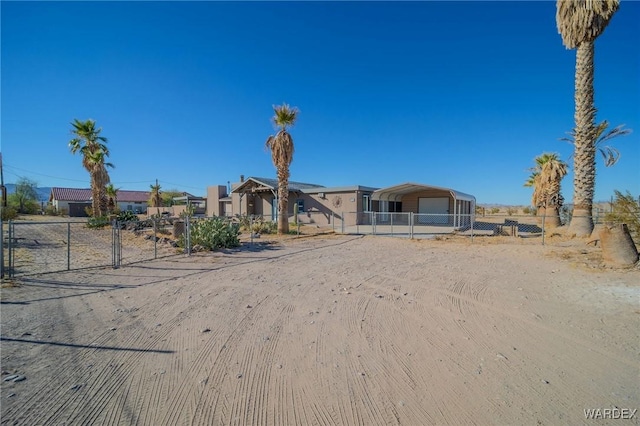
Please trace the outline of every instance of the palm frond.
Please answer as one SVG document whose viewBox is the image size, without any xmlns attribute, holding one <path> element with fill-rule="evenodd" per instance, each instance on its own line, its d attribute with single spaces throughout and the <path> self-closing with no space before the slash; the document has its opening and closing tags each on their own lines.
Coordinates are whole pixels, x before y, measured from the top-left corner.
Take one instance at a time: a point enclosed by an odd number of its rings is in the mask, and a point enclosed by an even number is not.
<svg viewBox="0 0 640 426">
<path fill-rule="evenodd" d="M 273 108 L 275 114 L 272 119 L 275 125 L 282 130 L 286 130 L 288 127 L 292 127 L 295 123 L 299 110 L 295 107 L 291 108 L 288 104 L 284 103 L 278 106 L 274 105 Z"/>
<path fill-rule="evenodd" d="M 591 42 L 597 38 L 605 29 L 613 16 L 619 7 L 619 0 L 557 0 L 556 5 L 556 18 L 557 28 L 562 37 L 563 43 L 568 49 L 573 49 L 584 42 Z"/>
</svg>

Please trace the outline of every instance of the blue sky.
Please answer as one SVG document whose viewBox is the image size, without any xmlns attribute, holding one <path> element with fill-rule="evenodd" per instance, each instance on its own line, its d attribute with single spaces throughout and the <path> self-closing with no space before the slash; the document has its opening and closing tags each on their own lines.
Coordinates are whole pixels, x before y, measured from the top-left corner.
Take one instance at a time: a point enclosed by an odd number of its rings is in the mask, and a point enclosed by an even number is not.
<svg viewBox="0 0 640 426">
<path fill-rule="evenodd" d="M 89 179 L 79 157 L 69 154 L 71 120 L 94 118 L 109 140 L 112 182 L 119 188 L 147 190 L 157 177 L 164 189 L 177 188 L 202 196 L 209 185 L 238 181 L 239 175 L 275 177 L 275 169 L 263 143 L 274 130 L 271 120 L 273 104 L 288 103 L 301 109 L 297 123 L 291 130 L 296 149 L 290 179 L 330 186 L 360 185 L 382 187 L 410 181 L 453 188 L 476 195 L 478 203 L 529 204 L 531 190 L 523 187 L 534 157 L 544 152 L 557 152 L 570 163 L 571 145 L 557 140 L 573 127 L 573 103 L 575 52 L 564 49 L 555 25 L 555 2 L 1 2 L 1 137 L 5 182 L 14 182 L 20 175 L 36 180 L 40 186 L 88 187 Z M 639 2 L 625 1 L 596 45 L 596 118 L 635 129 L 633 134 L 613 141 L 623 155 L 618 165 L 607 169 L 598 158 L 595 200 L 608 200 L 614 189 L 640 194 Z M 572 173 L 563 180 L 563 194 L 568 202 L 573 198 Z"/>
</svg>

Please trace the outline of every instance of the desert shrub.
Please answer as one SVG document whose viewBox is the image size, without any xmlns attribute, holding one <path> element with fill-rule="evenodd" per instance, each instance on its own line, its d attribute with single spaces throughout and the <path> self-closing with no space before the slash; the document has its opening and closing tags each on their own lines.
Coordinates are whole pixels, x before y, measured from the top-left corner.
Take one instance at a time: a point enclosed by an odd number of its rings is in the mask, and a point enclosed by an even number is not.
<svg viewBox="0 0 640 426">
<path fill-rule="evenodd" d="M 496 207 L 494 207 L 490 209 L 490 214 L 495 214 L 499 213 L 500 209 Z"/>
<path fill-rule="evenodd" d="M 227 248 L 236 247 L 240 245 L 239 237 L 240 233 L 240 226 L 236 223 L 231 223 L 221 218 L 209 218 L 190 222 L 190 241 L 192 246 L 198 245 L 202 246 L 205 250 L 214 250 L 222 248 Z M 185 238 L 183 234 L 179 241 L 179 247 L 185 247 Z"/>
<path fill-rule="evenodd" d="M 58 214 L 58 213 L 53 205 L 49 204 L 45 207 L 44 211 L 45 215 L 52 216 L 57 216 Z"/>
<path fill-rule="evenodd" d="M 2 219 L 3 221 L 16 219 L 18 215 L 17 209 L 11 206 L 7 206 L 7 207 L 2 208 Z"/>
<path fill-rule="evenodd" d="M 124 210 L 126 211 L 121 211 L 117 216 L 117 221 L 122 222 L 138 222 L 139 220 L 138 216 L 134 213 L 132 211 Z"/>
<path fill-rule="evenodd" d="M 251 230 L 254 233 L 273 234 L 277 232 L 277 223 L 270 221 L 259 220 L 253 223 Z"/>
<path fill-rule="evenodd" d="M 533 208 L 529 206 L 527 206 L 522 209 L 523 214 L 531 215 L 535 215 L 536 214 L 536 210 Z"/>
<path fill-rule="evenodd" d="M 632 196 L 628 190 L 625 195 L 616 190 L 614 200 L 612 204 L 612 211 L 605 215 L 605 220 L 609 222 L 622 223 L 626 223 L 631 234 L 637 245 L 640 241 L 640 202 Z"/>
<path fill-rule="evenodd" d="M 108 216 L 103 216 L 99 217 L 89 217 L 87 223 L 87 227 L 93 229 L 98 229 L 103 228 L 110 225 L 110 221 Z"/>
<path fill-rule="evenodd" d="M 512 207 L 508 207 L 506 210 L 507 214 L 510 215 L 516 214 L 518 211 L 518 209 Z"/>
</svg>

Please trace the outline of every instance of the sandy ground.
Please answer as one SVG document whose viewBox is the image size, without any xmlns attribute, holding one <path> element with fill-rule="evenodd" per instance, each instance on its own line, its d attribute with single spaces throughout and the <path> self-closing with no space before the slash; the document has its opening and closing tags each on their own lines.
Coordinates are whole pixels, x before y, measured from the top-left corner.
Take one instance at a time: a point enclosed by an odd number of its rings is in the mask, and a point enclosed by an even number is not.
<svg viewBox="0 0 640 426">
<path fill-rule="evenodd" d="M 1 304 L 2 342 L 1 423 L 27 425 L 211 425 L 215 424 L 248 425 L 609 424 L 639 424 L 640 412 L 626 420 L 585 420 L 585 409 L 611 409 L 621 417 L 640 407 L 640 270 L 617 272 L 584 266 L 580 249 L 462 241 L 416 241 L 381 237 L 326 236 L 251 246 L 223 252 L 181 256 L 136 264 L 119 269 L 95 269 L 27 277 L 16 287 L 2 288 Z"/>
</svg>

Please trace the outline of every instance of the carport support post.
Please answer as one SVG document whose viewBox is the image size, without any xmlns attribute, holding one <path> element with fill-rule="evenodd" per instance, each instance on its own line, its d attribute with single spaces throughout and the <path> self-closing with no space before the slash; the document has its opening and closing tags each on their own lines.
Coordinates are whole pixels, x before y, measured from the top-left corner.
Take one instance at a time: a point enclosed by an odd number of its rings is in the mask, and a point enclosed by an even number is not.
<svg viewBox="0 0 640 426">
<path fill-rule="evenodd" d="M 345 217 L 344 212 L 341 212 L 341 219 L 342 217 L 341 224 L 341 233 L 344 234 L 345 232 Z"/>
<path fill-rule="evenodd" d="M 544 247 L 545 243 L 545 223 L 546 213 L 545 213 L 542 218 L 542 244 Z"/>
<path fill-rule="evenodd" d="M 70 251 L 71 243 L 71 233 L 70 222 L 67 222 L 67 271 L 71 270 L 70 269 L 70 257 L 71 249 Z"/>
</svg>

